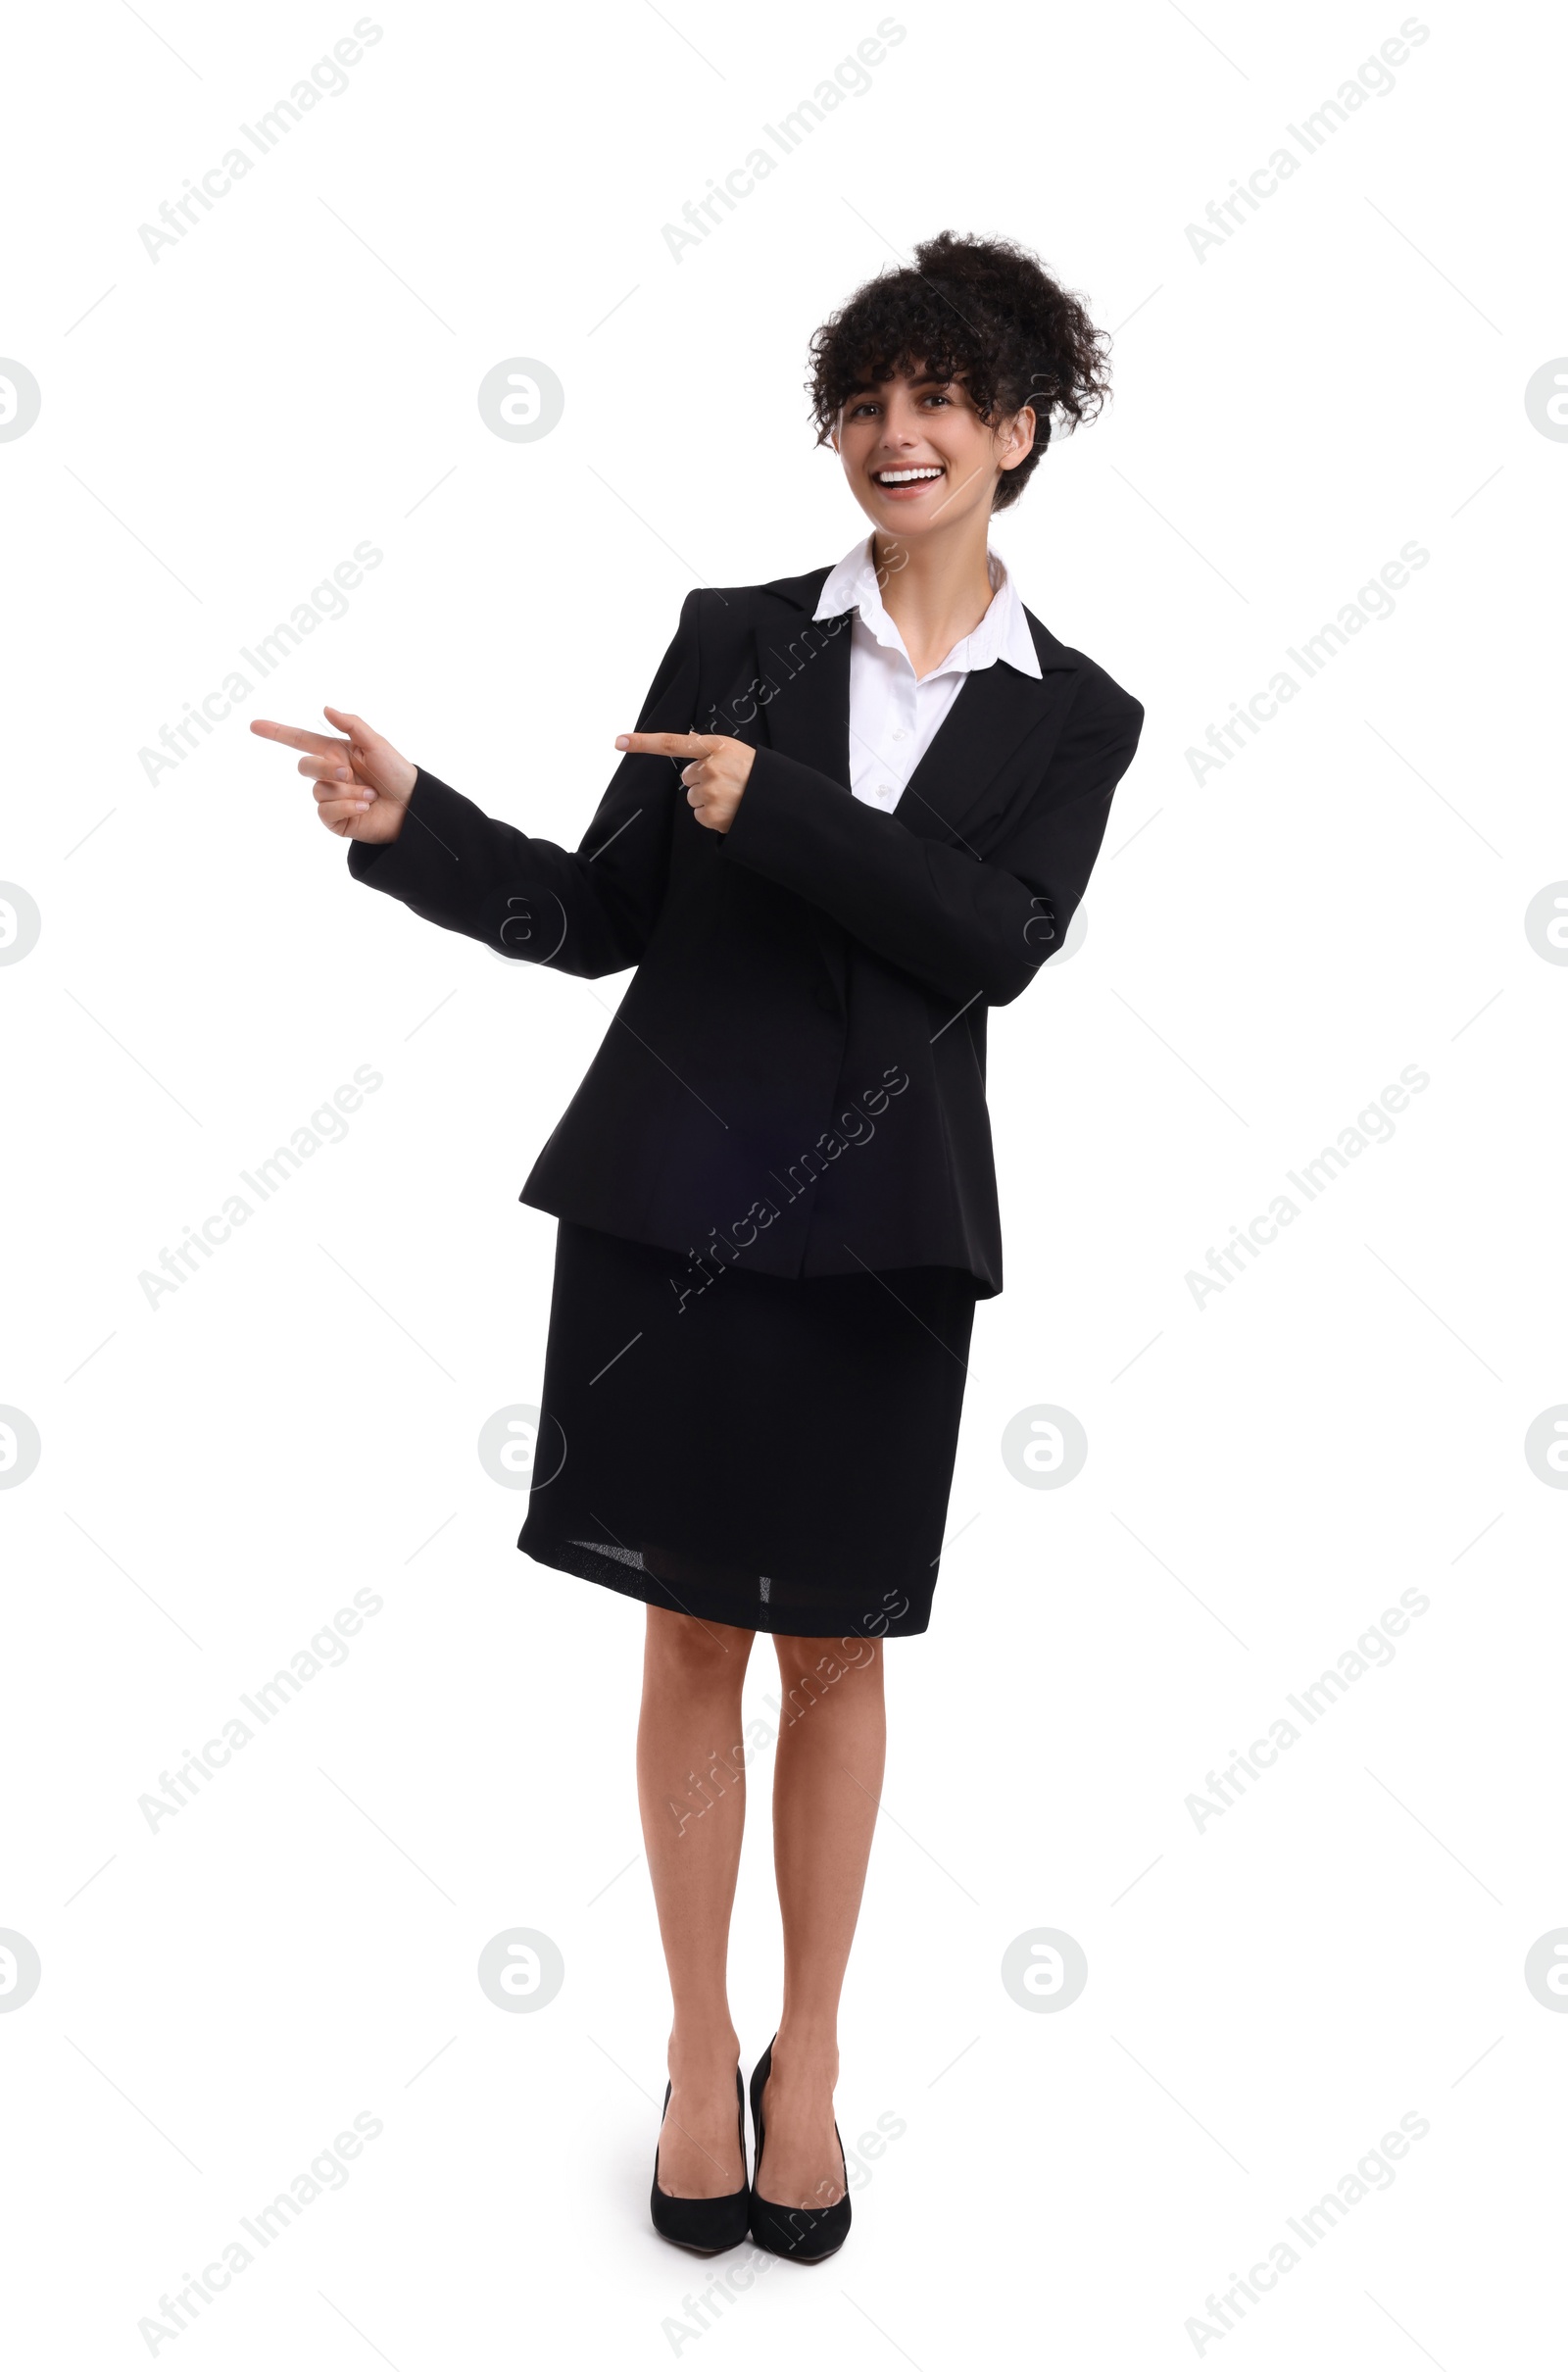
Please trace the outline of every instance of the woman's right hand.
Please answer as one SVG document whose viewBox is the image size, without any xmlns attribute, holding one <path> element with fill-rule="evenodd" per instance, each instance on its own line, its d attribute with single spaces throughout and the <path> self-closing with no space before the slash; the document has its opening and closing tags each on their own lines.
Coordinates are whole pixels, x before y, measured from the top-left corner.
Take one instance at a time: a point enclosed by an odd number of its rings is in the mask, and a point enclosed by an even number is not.
<svg viewBox="0 0 1568 2372">
<path fill-rule="evenodd" d="M 337 836 L 371 843 L 387 843 L 398 837 L 418 769 L 359 717 L 324 706 L 323 714 L 344 738 L 336 738 L 269 720 L 252 719 L 251 732 L 308 753 L 299 760 L 298 771 L 313 782 L 319 819 Z"/>
</svg>

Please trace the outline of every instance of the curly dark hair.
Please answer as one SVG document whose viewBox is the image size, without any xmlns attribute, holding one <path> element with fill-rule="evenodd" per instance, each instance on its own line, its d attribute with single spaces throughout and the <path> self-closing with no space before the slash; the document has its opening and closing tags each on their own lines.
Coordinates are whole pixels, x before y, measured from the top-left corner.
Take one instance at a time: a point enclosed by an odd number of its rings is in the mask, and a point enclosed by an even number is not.
<svg viewBox="0 0 1568 2372">
<path fill-rule="evenodd" d="M 943 231 L 915 246 L 913 265 L 887 269 L 863 285 L 812 334 L 808 388 L 819 446 L 827 442 L 851 391 L 919 370 L 963 381 L 981 418 L 990 422 L 1032 403 L 1038 420 L 1034 448 L 1020 464 L 1000 476 L 992 507 L 1000 511 L 1016 502 L 1049 443 L 1053 419 L 1075 426 L 1099 413 L 1109 390 L 1108 334 L 1095 327 L 1081 300 L 1052 279 L 1036 256 L 1015 243 Z"/>
</svg>

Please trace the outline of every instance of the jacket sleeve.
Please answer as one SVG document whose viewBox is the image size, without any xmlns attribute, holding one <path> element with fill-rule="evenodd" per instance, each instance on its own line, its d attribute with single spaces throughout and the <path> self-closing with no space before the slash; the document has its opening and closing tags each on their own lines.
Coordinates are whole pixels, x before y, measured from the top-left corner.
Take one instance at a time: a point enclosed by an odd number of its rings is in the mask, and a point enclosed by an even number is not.
<svg viewBox="0 0 1568 2372">
<path fill-rule="evenodd" d="M 382 845 L 350 841 L 347 860 L 351 875 L 398 899 L 425 920 L 482 941 L 496 951 L 578 976 L 597 977 L 635 965 L 644 954 L 664 895 L 680 769 L 667 759 L 629 754 L 621 761 L 575 852 L 487 815 L 466 798 L 420 766 L 398 838 Z M 696 591 L 686 597 L 677 629 L 638 717 L 637 730 L 687 732 L 697 712 L 699 673 Z"/>
<path fill-rule="evenodd" d="M 947 996 L 1003 1005 L 1017 997 L 1063 940 L 1102 845 L 1113 790 L 1134 756 L 1144 719 L 1144 708 L 1096 668 L 1081 685 L 1043 778 L 989 859 L 912 832 L 895 816 L 858 800 L 834 779 L 779 753 L 760 749 L 724 843 L 727 859 L 754 868 L 815 904 L 870 948 Z"/>
</svg>

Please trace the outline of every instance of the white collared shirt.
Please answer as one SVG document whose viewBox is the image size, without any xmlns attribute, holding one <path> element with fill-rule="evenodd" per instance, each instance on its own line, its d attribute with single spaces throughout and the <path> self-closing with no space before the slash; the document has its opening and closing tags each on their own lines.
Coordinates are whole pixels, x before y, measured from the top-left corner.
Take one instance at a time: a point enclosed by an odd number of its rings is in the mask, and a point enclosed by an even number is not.
<svg viewBox="0 0 1568 2372">
<path fill-rule="evenodd" d="M 993 598 L 979 624 L 927 675 L 917 678 L 899 630 L 883 605 L 874 558 L 874 538 L 868 537 L 852 548 L 828 574 L 813 618 L 818 620 L 856 611 L 851 630 L 850 735 L 851 788 L 856 798 L 889 812 L 894 808 L 971 671 L 1002 661 L 1038 679 L 1042 671 L 1020 597 L 999 554 L 987 552 Z"/>
</svg>

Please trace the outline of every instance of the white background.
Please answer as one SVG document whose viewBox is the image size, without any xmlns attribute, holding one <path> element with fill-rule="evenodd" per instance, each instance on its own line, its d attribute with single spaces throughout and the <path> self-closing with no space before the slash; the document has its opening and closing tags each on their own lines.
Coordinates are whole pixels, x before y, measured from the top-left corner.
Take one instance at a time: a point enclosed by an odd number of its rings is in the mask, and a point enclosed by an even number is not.
<svg viewBox="0 0 1568 2372">
<path fill-rule="evenodd" d="M 1 2024 L 16 2360 L 109 2367 L 148 2360 L 137 2326 L 364 2110 L 383 2133 L 158 2359 L 207 2365 L 739 2364 L 1228 2363 L 1469 2368 L 1529 2360 L 1557 2321 L 1565 2020 L 1526 1990 L 1526 1950 L 1564 1923 L 1560 1691 L 1567 1502 L 1526 1463 L 1526 1426 L 1567 1399 L 1559 1225 L 1563 969 L 1531 948 L 1524 910 L 1567 871 L 1557 756 L 1546 744 L 1566 451 L 1526 417 L 1526 382 L 1568 346 L 1556 255 L 1561 58 L 1544 11 L 1437 7 L 1394 78 L 1201 260 L 1186 232 L 1397 32 L 1398 8 L 1140 4 L 1044 14 L 900 6 L 906 36 L 800 148 L 678 263 L 661 232 L 874 31 L 875 7 L 377 8 L 382 34 L 328 98 L 155 264 L 137 232 L 350 31 L 352 9 L 96 5 L 13 25 L 3 155 L 10 270 L 0 344 L 42 387 L 37 424 L 5 445 L 6 878 L 37 903 L 39 944 L 0 975 L 11 1120 L 2 1401 L 39 1428 L 37 1471 L 1 1498 L 8 1847 L 0 1917 L 42 1956 L 38 1993 Z M 646 2209 L 668 2010 L 632 1790 L 641 1609 L 516 1555 L 523 1502 L 479 1466 L 479 1426 L 539 1392 L 554 1225 L 514 1199 L 624 989 L 513 968 L 353 885 L 289 760 L 245 725 L 346 704 L 496 814 L 574 846 L 692 583 L 749 583 L 836 560 L 864 522 L 806 423 L 806 340 L 857 284 L 944 225 L 1022 239 L 1116 331 L 1113 408 L 1041 470 L 996 536 L 1033 611 L 1144 701 L 1149 718 L 1086 902 L 1087 942 L 992 1025 L 1007 1290 L 981 1310 L 933 1630 L 891 1652 L 888 1789 L 844 2011 L 842 2131 L 903 2119 L 829 2267 L 780 2267 L 691 2319 L 708 2269 L 656 2239 Z M 137 1804 L 361 1588 L 385 1602 L 352 1649 L 156 1831 Z M 364 1063 L 384 1080 L 332 1144 L 156 1310 L 137 1279 Z M 180 764 L 150 780 L 138 756 L 366 538 L 385 557 L 349 602 Z M 1199 1308 L 1186 1278 L 1412 1063 L 1431 1084 L 1240 1278 Z M 1410 1588 L 1428 1609 L 1243 1799 L 1199 1829 L 1186 1801 Z M 1186 755 L 1411 540 L 1429 564 L 1239 755 L 1199 781 Z M 1429 2133 L 1225 2338 L 1183 2328 L 1412 2110 Z M 750 2066 L 778 2010 L 763 1755 L 737 1908 L 733 2002 Z M 567 1981 L 541 2012 L 503 2015 L 474 1978 L 485 1941 L 525 1925 L 560 1945 Z M 508 444 L 478 415 L 481 376 L 509 356 L 546 360 L 567 392 L 551 436 Z M 1000 1982 L 1006 1945 L 1043 1926 L 1079 1941 L 1090 1982 L 1070 2009 L 1031 2015 Z M 1007 1420 L 1041 1404 L 1073 1410 L 1091 1447 L 1070 1487 L 1025 1489 L 1001 1459 Z M 760 1640 L 748 1708 L 775 1679 Z"/>
</svg>

